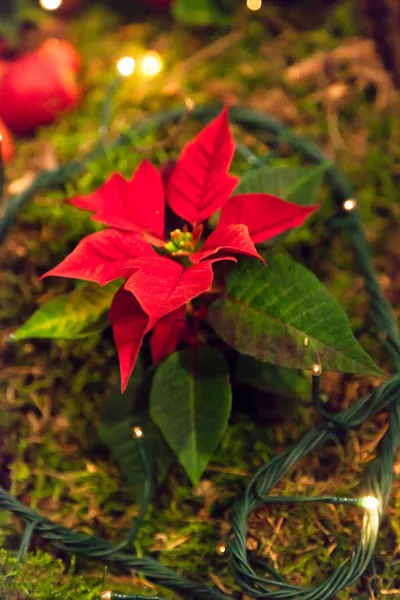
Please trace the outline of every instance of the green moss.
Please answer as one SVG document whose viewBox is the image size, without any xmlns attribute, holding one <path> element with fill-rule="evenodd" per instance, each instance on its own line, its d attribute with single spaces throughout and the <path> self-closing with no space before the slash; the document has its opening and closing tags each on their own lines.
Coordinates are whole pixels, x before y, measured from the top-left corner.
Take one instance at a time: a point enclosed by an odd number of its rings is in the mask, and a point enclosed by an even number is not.
<svg viewBox="0 0 400 600">
<path fill-rule="evenodd" d="M 98 599 L 104 587 L 103 581 L 98 577 L 89 579 L 79 575 L 75 575 L 75 562 L 72 558 L 68 569 L 61 560 L 56 560 L 51 555 L 41 552 L 31 552 L 24 561 L 18 564 L 14 555 L 4 550 L 0 550 L 0 596 L 5 600 L 91 600 Z"/>
<path fill-rule="evenodd" d="M 77 342 L 30 342 L 5 346 L 7 389 L 0 396 L 0 441 L 12 492 L 50 518 L 78 530 L 99 534 L 116 541 L 122 540 L 137 512 L 117 465 L 97 439 L 99 411 L 118 380 L 117 361 L 112 336 L 109 332 Z M 332 151 L 326 113 L 312 98 L 312 85 L 290 85 L 282 80 L 285 67 L 318 51 L 329 50 L 358 32 L 353 3 L 346 2 L 333 12 L 327 24 L 312 31 L 282 26 L 277 36 L 271 32 L 270 21 L 253 21 L 240 42 L 215 60 L 200 61 L 181 81 L 181 92 L 199 103 L 216 99 L 208 83 L 216 80 L 234 87 L 238 101 L 246 105 L 255 92 L 281 85 L 298 109 L 297 131 L 333 152 L 336 161 L 353 182 L 362 216 L 384 271 L 386 235 L 396 214 L 400 148 L 398 106 L 383 114 L 376 111 L 370 94 L 358 92 L 340 113 L 339 124 L 346 148 Z M 303 400 L 288 410 L 282 400 L 257 396 L 258 408 L 252 419 L 236 413 L 205 477 L 203 488 L 194 493 L 179 466 L 173 470 L 142 528 L 134 547 L 138 554 L 152 554 L 164 563 L 210 583 L 210 576 L 216 576 L 228 587 L 235 588 L 228 558 L 216 555 L 215 548 L 226 533 L 230 506 L 248 481 L 248 475 L 276 453 L 296 441 L 317 419 L 309 403 Z M 10 181 L 22 177 L 44 145 L 49 145 L 60 164 L 84 155 L 97 143 L 100 114 L 106 88 L 115 75 L 115 59 L 131 52 L 136 55 L 155 42 L 160 31 L 164 31 L 165 74 L 147 84 L 138 75 L 124 81 L 116 97 L 110 138 L 150 112 L 182 104 L 180 96 L 169 96 L 162 91 L 171 67 L 210 40 L 169 23 L 150 22 L 123 26 L 119 18 L 103 8 L 93 7 L 68 27 L 82 53 L 85 96 L 79 109 L 40 131 L 34 139 L 19 141 L 16 161 L 6 170 Z M 8 332 L 19 326 L 44 298 L 71 289 L 68 281 L 39 282 L 39 275 L 63 257 L 83 235 L 97 227 L 87 215 L 63 203 L 65 197 L 92 192 L 116 169 L 129 178 L 144 155 L 158 164 L 177 152 L 198 128 L 198 124 L 189 120 L 168 148 L 155 147 L 155 142 L 176 131 L 169 127 L 132 138 L 132 145 L 106 152 L 63 188 L 41 193 L 23 210 L 6 246 L 6 269 L 0 290 L 0 319 Z M 316 581 L 332 567 L 348 557 L 356 542 L 360 519 L 357 513 L 335 515 L 330 509 L 309 507 L 272 509 L 251 520 L 250 528 L 261 554 L 298 585 Z M 97 598 L 103 587 L 119 590 L 147 589 L 136 579 L 119 573 L 103 573 L 102 566 L 83 563 L 70 569 L 68 556 L 62 563 L 55 555 L 32 551 L 19 566 L 15 563 L 22 529 L 4 513 L 0 513 L 0 545 L 10 550 L 0 552 L 0 596 L 13 600 L 61 598 L 79 600 Z M 352 325 L 359 332 L 365 323 L 365 297 L 355 275 L 353 254 L 344 238 L 327 230 L 326 222 L 335 212 L 329 193 L 323 190 L 319 218 L 287 238 L 284 245 L 316 271 L 350 314 Z M 373 445 L 384 423 L 378 419 L 360 432 L 353 432 L 345 446 L 330 447 L 301 463 L 273 491 L 283 494 L 359 493 L 360 475 L 374 451 L 358 454 L 361 443 Z M 398 519 L 400 508 L 396 502 L 392 508 L 392 522 L 383 528 L 377 563 L 382 585 L 390 590 L 399 587 L 393 555 L 399 542 Z M 354 399 L 351 382 L 339 381 L 329 389 L 335 411 Z M 271 149 L 267 139 L 259 139 L 235 126 L 235 135 L 257 154 L 264 155 Z M 298 155 L 274 159 L 271 165 L 284 166 L 302 164 Z M 238 174 L 248 167 L 245 161 L 237 157 L 233 166 Z M 353 141 L 360 134 L 366 146 L 362 157 Z M 375 354 L 378 350 L 367 335 L 365 343 Z M 348 590 L 339 597 L 347 600 L 355 590 Z M 334 540 L 321 533 L 320 523 Z M 280 518 L 282 523 L 279 533 L 274 533 Z M 333 541 L 338 547 L 329 554 Z"/>
</svg>

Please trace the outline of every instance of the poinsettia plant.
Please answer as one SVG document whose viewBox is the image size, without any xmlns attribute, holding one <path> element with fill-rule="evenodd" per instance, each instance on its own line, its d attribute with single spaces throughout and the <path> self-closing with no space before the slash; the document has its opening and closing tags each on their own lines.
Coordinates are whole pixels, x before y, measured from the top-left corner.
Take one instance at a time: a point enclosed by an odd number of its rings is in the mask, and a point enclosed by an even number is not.
<svg viewBox="0 0 400 600">
<path fill-rule="evenodd" d="M 271 374 L 269 364 L 302 371 L 311 369 L 316 363 L 322 369 L 360 373 L 378 373 L 377 367 L 355 339 L 342 308 L 312 273 L 286 255 L 265 250 L 265 243 L 300 225 L 318 209 L 313 199 L 324 172 L 320 169 L 281 169 L 279 175 L 267 167 L 251 170 L 240 181 L 229 172 L 236 145 L 229 129 L 228 112 L 226 108 L 185 146 L 177 161 L 159 170 L 146 160 L 141 163 L 129 181 L 117 173 L 91 195 L 72 198 L 70 204 L 92 213 L 91 218 L 107 227 L 85 237 L 61 263 L 43 275 L 79 279 L 97 284 L 89 295 L 83 287 L 40 308 L 13 337 L 58 337 L 51 333 L 55 315 L 66 314 L 65 338 L 82 337 L 96 328 L 96 318 L 110 305 L 109 316 L 120 364 L 121 394 L 115 395 L 103 414 L 101 436 L 113 449 L 129 479 L 140 495 L 142 471 L 137 464 L 137 450 L 132 439 L 132 424 L 140 424 L 146 429 L 146 444 L 163 477 L 170 464 L 172 449 L 194 484 L 198 482 L 227 425 L 232 403 L 232 382 L 237 381 L 255 387 L 276 386 L 278 370 Z M 152 385 L 146 387 L 149 408 L 142 401 L 143 381 L 150 376 Z M 77 305 L 82 315 L 75 322 L 71 317 Z M 153 365 L 146 365 L 148 339 Z M 273 182 L 286 198 L 276 196 Z"/>
</svg>

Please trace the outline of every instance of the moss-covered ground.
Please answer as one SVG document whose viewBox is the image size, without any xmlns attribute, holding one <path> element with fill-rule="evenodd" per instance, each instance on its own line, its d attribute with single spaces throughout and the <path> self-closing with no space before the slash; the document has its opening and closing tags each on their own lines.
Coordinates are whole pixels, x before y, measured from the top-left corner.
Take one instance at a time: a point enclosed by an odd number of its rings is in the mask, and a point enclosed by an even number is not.
<svg viewBox="0 0 400 600">
<path fill-rule="evenodd" d="M 274 114 L 320 145 L 353 181 L 368 238 L 374 245 L 375 262 L 388 297 L 399 312 L 400 287 L 397 272 L 400 264 L 398 182 L 400 171 L 400 104 L 384 72 L 364 49 L 343 60 L 329 58 L 321 67 L 317 53 L 338 51 L 360 34 L 353 3 L 339 4 L 320 24 L 311 29 L 287 20 L 285 12 L 270 7 L 256 16 L 238 17 L 238 35 L 232 39 L 222 31 L 190 31 L 165 19 L 125 25 L 118 15 L 94 6 L 66 25 L 66 33 L 83 54 L 82 80 L 85 94 L 81 107 L 30 139 L 18 141 L 17 159 L 7 170 L 8 183 L 20 185 L 28 173 L 81 156 L 97 142 L 101 108 L 107 87 L 115 75 L 115 62 L 120 56 L 153 48 L 162 53 L 166 64 L 162 74 L 149 83 L 136 75 L 124 82 L 115 99 L 111 138 L 135 120 L 161 108 L 180 105 L 186 95 L 196 103 L 218 99 L 252 106 Z M 134 140 L 135 147 L 108 152 L 64 188 L 39 194 L 25 207 L 1 251 L 0 313 L 3 368 L 0 373 L 0 481 L 24 502 L 54 520 L 79 531 L 99 534 L 116 541 L 121 539 L 137 511 L 117 465 L 97 437 L 99 414 L 106 397 L 118 383 L 117 358 L 109 331 L 77 342 L 33 341 L 9 344 L 8 337 L 43 301 L 70 288 L 71 283 L 60 280 L 40 281 L 39 276 L 62 257 L 93 225 L 89 218 L 61 202 L 68 194 L 91 191 L 116 168 L 129 176 L 144 154 L 157 163 L 176 152 L 198 127 L 189 121 L 177 135 L 174 128 L 153 132 Z M 236 590 L 228 560 L 215 550 L 229 526 L 229 509 L 251 474 L 260 465 L 303 434 L 318 419 L 307 398 L 293 402 L 259 395 L 253 415 L 238 409 L 199 487 L 193 491 L 179 466 L 173 470 L 157 498 L 133 547 L 138 554 L 151 554 L 166 564 L 229 592 Z M 361 524 L 358 511 L 310 506 L 259 511 L 249 522 L 249 549 L 256 549 L 296 584 L 317 583 L 353 551 Z M 103 588 L 154 593 L 155 589 L 139 575 L 105 571 L 102 565 L 56 554 L 36 536 L 22 564 L 16 562 L 21 524 L 6 512 L 0 512 L 0 597 L 9 600 L 96 599 Z M 355 331 L 381 365 L 386 361 L 364 328 L 367 309 L 362 282 L 354 268 L 351 251 L 344 238 L 327 231 L 325 223 L 334 212 L 328 192 L 322 192 L 320 219 L 289 238 L 290 247 L 317 271 L 348 312 Z M 364 471 L 373 456 L 386 424 L 386 415 L 380 415 L 347 438 L 304 461 L 275 490 L 287 494 L 359 494 Z M 382 597 L 400 594 L 400 483 L 397 478 L 377 550 L 376 566 Z M 333 410 L 342 410 L 374 382 L 326 374 L 322 383 Z M 311 56 L 314 60 L 309 77 L 287 76 L 287 68 Z M 361 592 L 364 598 L 374 598 L 370 580 L 366 576 L 358 586 L 339 595 L 346 600 Z M 238 128 L 236 136 L 258 153 L 266 153 L 269 147 Z M 296 162 L 296 157 L 273 160 L 277 166 Z M 238 172 L 246 167 L 242 159 L 235 163 Z M 169 136 L 166 147 L 155 143 Z M 219 38 L 224 38 L 216 48 L 209 45 Z M 394 468 L 400 476 L 400 460 Z"/>
</svg>

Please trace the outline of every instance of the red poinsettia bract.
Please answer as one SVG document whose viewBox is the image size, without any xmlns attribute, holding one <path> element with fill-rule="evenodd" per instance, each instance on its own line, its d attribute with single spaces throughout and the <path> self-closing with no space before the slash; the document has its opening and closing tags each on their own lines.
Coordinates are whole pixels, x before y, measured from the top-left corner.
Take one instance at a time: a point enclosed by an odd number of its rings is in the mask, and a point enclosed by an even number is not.
<svg viewBox="0 0 400 600">
<path fill-rule="evenodd" d="M 268 194 L 241 194 L 230 196 L 239 181 L 228 172 L 236 147 L 229 130 L 228 113 L 225 108 L 219 116 L 206 126 L 184 149 L 165 185 L 159 171 L 147 161 L 142 162 L 129 182 L 116 173 L 94 193 L 85 197 L 76 197 L 70 202 L 80 208 L 93 212 L 92 218 L 108 226 L 105 230 L 88 235 L 78 245 L 59 265 L 45 274 L 93 281 L 103 285 L 121 277 L 126 281 L 114 297 L 109 315 L 119 356 L 123 391 L 134 367 L 144 336 L 152 329 L 151 349 L 154 361 L 158 361 L 175 349 L 185 328 L 184 316 L 187 304 L 193 299 L 210 290 L 213 280 L 213 263 L 225 260 L 236 261 L 235 255 L 244 255 L 263 260 L 255 246 L 291 228 L 301 225 L 317 206 L 302 207 Z M 184 223 L 181 229 L 174 229 L 165 239 L 165 215 L 166 203 Z M 201 245 L 203 224 L 219 209 L 221 213 L 217 227 Z"/>
</svg>

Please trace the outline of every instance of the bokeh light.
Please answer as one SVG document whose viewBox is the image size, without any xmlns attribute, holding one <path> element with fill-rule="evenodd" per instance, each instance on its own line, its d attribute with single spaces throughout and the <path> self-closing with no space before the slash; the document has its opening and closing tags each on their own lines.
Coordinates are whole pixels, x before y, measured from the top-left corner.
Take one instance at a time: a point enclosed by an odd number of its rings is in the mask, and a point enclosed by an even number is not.
<svg viewBox="0 0 400 600">
<path fill-rule="evenodd" d="M 50 11 L 56 10 L 61 6 L 62 2 L 62 0 L 40 0 L 40 6 L 44 9 Z"/>
<path fill-rule="evenodd" d="M 161 58 L 158 53 L 154 52 L 148 52 L 143 58 L 141 62 L 141 69 L 144 75 L 148 77 L 153 77 L 159 74 L 163 67 L 163 62 Z"/>
<path fill-rule="evenodd" d="M 127 56 L 122 58 L 117 62 L 117 68 L 119 72 L 122 76 L 126 77 L 130 75 L 134 72 L 136 64 L 135 61 L 132 57 Z"/>
<path fill-rule="evenodd" d="M 259 10 L 261 8 L 262 4 L 262 0 L 247 0 L 247 6 L 250 10 L 255 11 Z"/>
<path fill-rule="evenodd" d="M 360 499 L 359 502 L 360 506 L 366 509 L 373 510 L 375 510 L 379 508 L 380 503 L 378 499 L 379 498 L 377 498 L 373 496 L 368 496 Z"/>
</svg>

